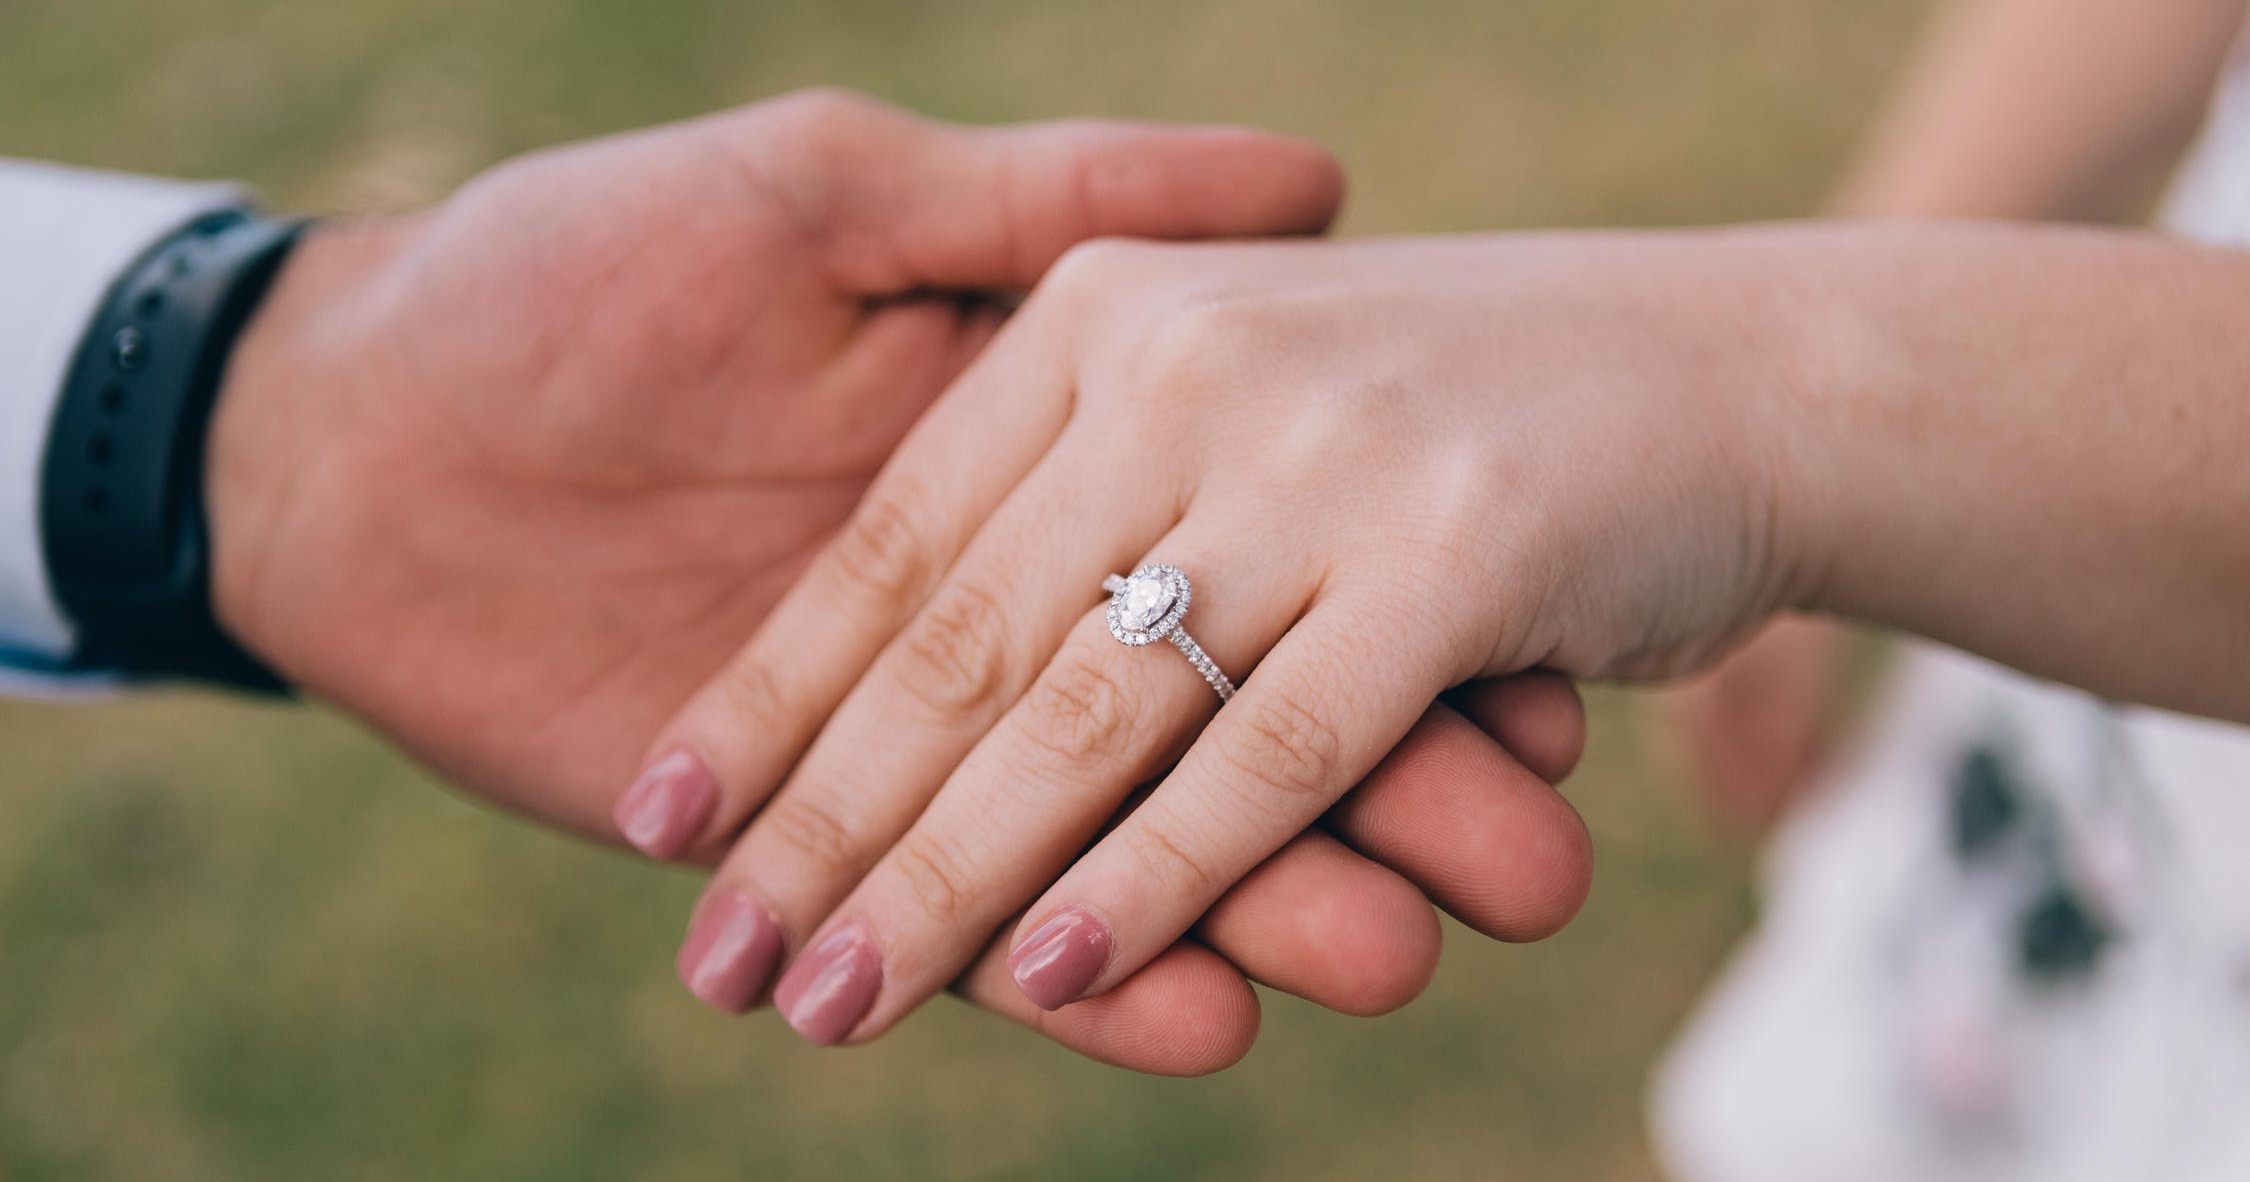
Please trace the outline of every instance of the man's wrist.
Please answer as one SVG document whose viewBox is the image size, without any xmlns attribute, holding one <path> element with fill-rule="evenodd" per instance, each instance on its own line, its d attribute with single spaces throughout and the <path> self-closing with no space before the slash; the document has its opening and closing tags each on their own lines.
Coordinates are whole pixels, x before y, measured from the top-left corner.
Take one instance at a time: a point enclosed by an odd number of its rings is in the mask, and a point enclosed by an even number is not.
<svg viewBox="0 0 2250 1182">
<path fill-rule="evenodd" d="M 91 319 L 68 366 L 46 436 L 39 472 L 40 532 L 52 592 L 76 630 L 75 662 L 134 676 L 188 677 L 264 690 L 279 686 L 274 677 L 219 629 L 210 602 L 210 545 L 202 479 L 209 427 L 227 357 L 301 231 L 301 224 L 231 209 L 197 218 L 160 241 L 113 283 Z"/>
<path fill-rule="evenodd" d="M 345 388 L 360 376 L 368 359 L 348 356 L 353 335 L 346 307 L 365 272 L 389 249 L 375 222 L 310 226 L 234 345 L 207 441 L 204 491 L 211 537 L 211 598 L 214 617 L 235 642 L 293 680 L 297 660 L 274 607 L 303 591 L 276 577 L 275 548 L 288 545 L 294 514 L 318 509 L 304 478 L 351 441 L 353 431 L 336 416 Z M 362 495 L 385 496 L 383 489 L 366 488 Z"/>
</svg>

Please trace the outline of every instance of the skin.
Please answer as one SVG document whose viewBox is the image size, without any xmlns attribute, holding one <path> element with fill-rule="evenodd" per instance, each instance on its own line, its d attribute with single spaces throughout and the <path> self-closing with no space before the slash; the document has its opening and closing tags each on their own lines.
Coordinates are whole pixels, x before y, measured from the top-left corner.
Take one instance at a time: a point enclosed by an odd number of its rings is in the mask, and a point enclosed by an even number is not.
<svg viewBox="0 0 2250 1182">
<path fill-rule="evenodd" d="M 1326 226 L 1341 193 L 1333 161 L 1302 142 L 1242 131 L 1069 122 L 979 132 L 922 121 L 851 95 L 812 93 L 506 163 L 424 214 L 319 227 L 293 256 L 232 357 L 208 455 L 216 611 L 231 633 L 308 692 L 339 704 L 469 791 L 564 829 L 615 842 L 620 787 L 667 715 L 722 664 L 835 534 L 903 433 L 989 339 L 1019 295 L 1071 244 L 1103 233 L 1185 238 L 1310 233 Z M 1256 1032 L 1257 1006 L 1245 973 L 1351 1013 L 1400 1005 L 1426 982 L 1439 950 L 1431 906 L 1408 878 L 1317 834 L 1294 844 L 1211 909 L 1198 939 L 1183 939 L 1103 1003 L 1066 1016 L 1041 1013 L 994 972 L 959 966 L 961 994 L 1093 1057 L 1156 1072 L 1208 1072 L 1241 1056 Z M 1551 893 L 1574 908 L 1587 878 L 1583 828 L 1547 785 L 1577 758 L 1583 719 L 1569 685 L 1551 677 L 1483 688 L 1440 713 L 1358 794 L 1367 829 L 1436 837 L 1395 856 L 1401 872 L 1507 893 L 1520 878 L 1478 857 L 1534 798 L 1544 825 L 1523 832 L 1568 853 Z M 667 856 L 708 864 L 732 838 L 716 826 Z"/>
<path fill-rule="evenodd" d="M 1205 247 L 1110 243 L 1074 251 L 904 444 L 863 502 L 862 516 L 908 521 L 877 594 L 855 593 L 853 561 L 818 560 L 718 683 L 739 686 L 820 655 L 857 679 L 847 696 L 764 699 L 758 716 L 828 720 L 798 773 L 779 785 L 743 773 L 739 703 L 722 688 L 691 701 L 662 742 L 703 754 L 730 792 L 766 800 L 717 881 L 756 892 L 778 866 L 794 885 L 775 913 L 809 938 L 775 990 L 786 1016 L 816 1042 L 875 1037 L 955 974 L 1014 913 L 1018 984 L 1045 1006 L 1101 994 L 1179 936 L 1227 886 L 1325 811 L 1410 729 L 1431 695 L 1465 680 L 1542 666 L 1580 677 L 1655 679 L 1703 668 L 1785 607 L 1829 612 L 1919 633 L 2106 694 L 2228 718 L 2250 718 L 2242 605 L 2250 594 L 2250 467 L 2249 338 L 2250 260 L 2137 233 L 2006 226 L 1843 224 L 1644 234 L 1557 235 Z M 1178 654 L 1119 646 L 1100 620 L 1097 579 L 1152 559 L 1180 565 L 1200 581 L 1188 624 L 1221 666 L 1248 680 L 1220 712 Z M 879 753 L 898 807 L 865 810 L 839 842 L 871 868 L 806 892 L 814 866 L 773 819 L 831 782 L 807 773 L 829 740 Z M 1177 766 L 1132 814 L 1086 849 L 1126 793 L 1178 756 Z M 1060 918 L 1079 952 L 1029 959 Z"/>
<path fill-rule="evenodd" d="M 1938 17 L 1831 205 L 1844 216 L 2104 220 L 2136 217 L 2133 207 L 2175 163 L 2203 115 L 2245 14 L 2243 0 L 1957 0 L 1940 8 Z M 1819 770 L 1841 719 L 1844 646 L 1842 627 L 1826 619 L 1798 617 L 1778 621 L 1718 667 L 1668 695 L 1659 704 L 1672 753 L 1723 824 L 1739 833 L 1760 833 L 1770 826 Z"/>
</svg>

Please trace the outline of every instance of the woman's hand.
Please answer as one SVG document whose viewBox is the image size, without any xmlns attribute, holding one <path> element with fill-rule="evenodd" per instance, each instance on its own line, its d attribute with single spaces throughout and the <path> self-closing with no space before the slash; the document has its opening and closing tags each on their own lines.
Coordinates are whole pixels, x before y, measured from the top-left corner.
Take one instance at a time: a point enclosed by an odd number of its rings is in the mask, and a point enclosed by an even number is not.
<svg viewBox="0 0 2250 1182">
<path fill-rule="evenodd" d="M 1108 243 L 1074 251 L 900 449 L 853 518 L 743 652 L 671 724 L 653 752 L 655 774 L 714 784 L 719 800 L 698 840 L 748 823 L 711 896 L 760 915 L 768 952 L 725 1000 L 747 1004 L 780 950 L 795 954 L 774 998 L 798 1030 L 820 1043 L 871 1038 L 962 971 L 999 925 L 1015 922 L 1011 968 L 1027 995 L 1048 1009 L 1108 990 L 1179 937 L 1252 867 L 1330 811 L 1451 685 L 1540 666 L 1593 676 L 1652 675 L 1694 668 L 1792 591 L 1778 536 L 1777 457 L 1746 382 L 1783 377 L 1714 363 L 1729 337 L 1753 336 L 1791 316 L 1787 291 L 1738 293 L 1714 316 L 1703 240 L 1684 236 L 1445 240 L 1190 248 Z M 1544 936 L 1570 917 L 1585 890 L 1553 797 L 1522 793 L 1526 825 L 1494 834 L 1504 887 L 1465 897 L 1440 876 L 1416 881 L 1479 930 L 1514 939 Z M 1186 627 L 1242 689 L 1225 709 L 1177 651 L 1121 645 L 1104 624 L 1102 577 L 1152 562 L 1175 564 L 1195 581 Z M 1105 836 L 1101 827 L 1138 786 L 1162 782 Z"/>
<path fill-rule="evenodd" d="M 1259 1004 L 1244 976 L 1344 1014 L 1367 1016 L 1388 1012 L 1417 997 L 1436 972 L 1440 932 L 1427 893 L 1444 893 L 1465 915 L 1519 916 L 1525 896 L 1549 900 L 1558 926 L 1584 895 L 1592 864 L 1583 826 L 1551 785 L 1570 773 L 1583 747 L 1583 714 L 1570 683 L 1552 675 L 1530 674 L 1466 687 L 1432 709 L 1335 811 L 1327 831 L 1302 832 L 1222 895 L 1193 929 L 1108 993 L 1052 1012 L 1035 1005 L 1012 980 L 1008 941 L 994 937 L 950 987 L 964 997 L 1094 1059 L 1140 1071 L 1175 1075 L 1207 1073 L 1230 1065 L 1247 1053 L 1259 1027 Z M 740 1011 L 756 999 L 780 948 L 772 916 L 737 888 L 713 888 L 700 905 L 678 967 L 695 994 L 721 1010 Z"/>
<path fill-rule="evenodd" d="M 311 692 L 337 702 L 467 788 L 561 826 L 609 838 L 651 836 L 610 822 L 624 782 L 662 721 L 725 660 L 845 519 L 884 458 L 1056 256 L 1080 238 L 1115 233 L 1192 236 L 1314 232 L 1326 223 L 1341 192 L 1333 162 L 1313 145 L 1256 132 L 1077 122 L 985 130 L 935 124 L 847 94 L 805 93 L 683 124 L 539 154 L 499 168 L 428 214 L 319 227 L 293 257 L 234 357 L 211 444 L 219 612 L 239 638 Z M 1257 1030 L 1257 1005 L 1235 964 L 1324 1003 L 1360 1013 L 1399 1004 L 1429 978 L 1439 949 L 1428 902 L 1389 870 L 1309 839 L 1285 850 L 1221 904 L 1200 944 L 1185 942 L 1103 1003 L 1066 1015 L 1041 1014 L 1000 971 L 957 982 L 964 996 L 1090 1055 L 1148 1071 L 1205 1072 L 1237 1059 Z M 1498 687 L 1430 725 L 1355 797 L 1369 832 L 1430 836 L 1403 856 L 1471 885 L 1495 881 L 1473 855 L 1512 809 L 1575 759 L 1583 722 L 1569 686 L 1552 679 Z M 725 849 L 715 840 L 669 853 L 708 864 Z"/>
<path fill-rule="evenodd" d="M 961 969 L 998 924 L 1012 922 L 1012 975 L 1030 998 L 1051 1007 L 1108 990 L 1182 932 L 1260 859 L 1328 812 L 1448 685 L 1540 666 L 1583 677 L 1655 677 L 1704 666 L 1782 606 L 1826 611 L 1912 631 L 2101 693 L 2249 720 L 2249 484 L 2249 256 L 2137 234 L 1995 225 L 1844 226 L 1212 248 L 1114 244 L 1076 250 L 908 438 L 843 531 L 747 647 L 667 729 L 655 752 L 683 775 L 717 778 L 709 835 L 751 820 L 718 882 L 757 901 L 794 957 L 774 996 L 796 1026 L 821 1042 L 872 1037 Z M 1211 692 L 1177 652 L 1119 645 L 1104 627 L 1097 581 L 1153 561 L 1186 569 L 1197 587 L 1187 626 L 1242 690 L 1213 720 Z M 1466 901 L 1427 881 L 1430 896 L 1495 934 L 1538 935 L 1567 918 L 1576 893 L 1536 889 Z M 1139 782 L 1163 782 L 1106 835 L 1101 824 Z M 1555 853 L 1517 845 L 1493 856 L 1513 870 Z"/>
<path fill-rule="evenodd" d="M 978 131 L 933 123 L 845 94 L 813 93 L 524 159 L 496 170 L 429 214 L 320 227 L 297 252 L 234 358 L 211 447 L 218 609 L 238 637 L 310 691 L 339 703 L 466 787 L 556 824 L 609 838 L 622 784 L 659 725 L 730 653 L 843 521 L 886 455 L 1060 251 L 1086 236 L 1300 233 L 1323 227 L 1340 195 L 1334 163 L 1311 144 L 1244 131 L 1077 122 Z M 1221 952 L 1308 996 L 1363 1013 L 1410 997 L 1435 967 L 1438 935 L 1426 901 L 1388 870 L 1309 840 L 1285 851 L 1219 908 L 1203 946 L 1185 943 L 1103 1004 L 1066 1016 L 1037 1012 L 1001 971 L 959 982 L 962 994 L 1090 1055 L 1154 1072 L 1209 1071 L 1240 1056 L 1258 1026 L 1254 996 Z M 1509 817 L 1504 801 L 1544 787 L 1474 726 L 1440 718 L 1361 794 L 1370 829 L 1424 833 L 1468 803 L 1486 818 L 1411 853 L 1481 883 L 1470 840 Z M 1567 684 L 1507 686 L 1467 712 L 1550 777 L 1575 758 L 1582 722 Z M 714 862 L 722 844 L 673 852 Z"/>
</svg>

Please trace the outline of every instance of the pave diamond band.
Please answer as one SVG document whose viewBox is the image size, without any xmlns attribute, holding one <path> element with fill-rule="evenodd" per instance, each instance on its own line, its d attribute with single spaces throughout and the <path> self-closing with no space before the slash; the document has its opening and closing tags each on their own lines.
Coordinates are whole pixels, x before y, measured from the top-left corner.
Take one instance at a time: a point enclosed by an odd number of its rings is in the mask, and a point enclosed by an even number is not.
<svg viewBox="0 0 2250 1182">
<path fill-rule="evenodd" d="M 1106 621 L 1113 636 L 1123 644 L 1136 647 L 1168 639 L 1191 663 L 1224 703 L 1232 697 L 1236 687 L 1181 625 L 1193 594 L 1188 576 L 1177 567 L 1152 563 L 1139 568 L 1129 576 L 1106 575 L 1101 586 L 1111 595 Z"/>
</svg>

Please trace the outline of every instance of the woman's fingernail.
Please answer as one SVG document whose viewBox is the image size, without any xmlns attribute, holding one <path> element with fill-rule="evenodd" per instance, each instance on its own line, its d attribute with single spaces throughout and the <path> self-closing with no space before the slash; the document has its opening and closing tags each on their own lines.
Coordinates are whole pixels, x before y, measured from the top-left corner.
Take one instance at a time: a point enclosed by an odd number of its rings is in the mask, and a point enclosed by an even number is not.
<svg viewBox="0 0 2250 1182">
<path fill-rule="evenodd" d="M 817 1045 L 831 1045 L 843 1039 L 865 1016 L 880 989 L 883 964 L 866 932 L 855 924 L 831 934 L 808 952 L 785 975 L 775 994 L 776 1004 L 789 1024 L 802 1036 Z"/>
<path fill-rule="evenodd" d="M 1079 999 L 1108 964 L 1114 938 L 1106 925 L 1082 908 L 1070 907 L 1052 917 L 1016 947 L 1009 957 L 1012 975 L 1020 990 L 1041 1009 L 1052 1011 Z"/>
<path fill-rule="evenodd" d="M 710 769 L 696 756 L 685 749 L 676 749 L 647 766 L 617 804 L 612 817 L 620 833 L 636 848 L 652 857 L 669 858 L 681 853 L 702 830 L 718 803 L 718 786 Z"/>
<path fill-rule="evenodd" d="M 763 991 L 781 954 L 782 942 L 779 925 L 756 899 L 741 890 L 728 890 L 712 897 L 699 909 L 676 961 L 681 982 L 698 998 L 721 1011 L 740 1012 L 748 1009 Z"/>
</svg>

